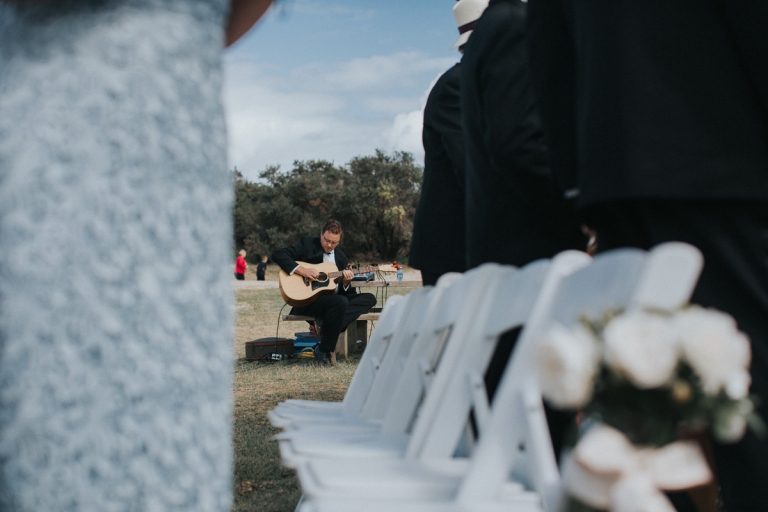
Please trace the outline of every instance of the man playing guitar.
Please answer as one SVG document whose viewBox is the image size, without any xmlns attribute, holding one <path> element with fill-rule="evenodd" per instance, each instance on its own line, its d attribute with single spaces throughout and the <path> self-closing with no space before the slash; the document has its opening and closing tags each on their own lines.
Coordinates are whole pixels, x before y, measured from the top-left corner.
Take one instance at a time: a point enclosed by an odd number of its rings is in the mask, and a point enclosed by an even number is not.
<svg viewBox="0 0 768 512">
<path fill-rule="evenodd" d="M 356 289 L 350 286 L 353 276 L 352 270 L 347 270 L 349 258 L 337 247 L 343 234 L 341 225 L 338 221 L 331 219 L 323 227 L 319 237 L 303 236 L 296 245 L 276 250 L 272 255 L 272 260 L 280 266 L 282 270 L 291 275 L 295 274 L 314 281 L 320 276 L 316 269 L 304 267 L 298 264 L 296 260 L 314 264 L 332 261 L 343 274 L 341 282 L 337 285 L 335 294 L 318 296 L 310 305 L 292 308 L 291 315 L 314 316 L 316 331 L 321 338 L 321 342 L 315 350 L 315 357 L 318 362 L 329 363 L 340 333 L 351 323 L 376 304 L 375 295 L 368 293 L 357 293 Z"/>
</svg>

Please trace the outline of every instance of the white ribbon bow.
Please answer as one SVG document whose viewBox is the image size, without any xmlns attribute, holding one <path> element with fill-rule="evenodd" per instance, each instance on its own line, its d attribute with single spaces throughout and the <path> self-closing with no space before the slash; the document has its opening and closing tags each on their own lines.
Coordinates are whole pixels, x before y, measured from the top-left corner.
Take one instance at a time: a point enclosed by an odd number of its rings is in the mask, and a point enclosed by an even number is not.
<svg viewBox="0 0 768 512">
<path fill-rule="evenodd" d="M 585 504 L 601 509 L 609 509 L 613 512 L 676 512 L 674 508 L 662 491 L 677 491 L 699 486 L 711 481 L 712 475 L 706 460 L 698 444 L 690 441 L 678 441 L 659 448 L 639 448 L 634 446 L 623 433 L 611 427 L 601 424 L 594 427 L 581 439 L 565 464 L 564 471 L 565 486 L 569 494 Z"/>
</svg>

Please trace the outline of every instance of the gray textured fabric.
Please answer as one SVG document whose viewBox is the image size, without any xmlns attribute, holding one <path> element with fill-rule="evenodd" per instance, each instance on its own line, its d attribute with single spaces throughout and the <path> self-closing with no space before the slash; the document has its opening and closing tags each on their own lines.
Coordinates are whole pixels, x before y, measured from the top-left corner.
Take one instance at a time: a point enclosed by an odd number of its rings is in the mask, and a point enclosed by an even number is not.
<svg viewBox="0 0 768 512">
<path fill-rule="evenodd" d="M 227 0 L 58 0 L 19 8 L 0 3 L 0 483 L 0 509 L 24 511 L 219 511 L 231 506 L 231 329 L 230 220 L 231 186 L 226 171 L 224 120 L 220 103 L 222 31 Z"/>
</svg>

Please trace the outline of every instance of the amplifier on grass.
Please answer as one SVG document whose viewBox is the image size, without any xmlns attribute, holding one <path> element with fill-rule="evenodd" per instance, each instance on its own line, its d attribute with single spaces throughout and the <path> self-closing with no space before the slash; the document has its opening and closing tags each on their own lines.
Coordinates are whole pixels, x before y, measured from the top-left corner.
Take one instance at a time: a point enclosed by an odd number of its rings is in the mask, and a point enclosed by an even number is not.
<svg viewBox="0 0 768 512">
<path fill-rule="evenodd" d="M 294 351 L 294 340 L 289 338 L 282 338 L 268 337 L 246 342 L 245 347 L 246 360 L 279 360 L 293 355 Z"/>
</svg>

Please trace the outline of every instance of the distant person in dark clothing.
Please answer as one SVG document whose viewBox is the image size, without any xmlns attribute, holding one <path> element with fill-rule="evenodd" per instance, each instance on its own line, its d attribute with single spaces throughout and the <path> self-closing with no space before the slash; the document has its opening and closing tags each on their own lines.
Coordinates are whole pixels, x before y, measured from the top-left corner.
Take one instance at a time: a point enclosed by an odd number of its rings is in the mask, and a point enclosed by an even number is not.
<svg viewBox="0 0 768 512">
<path fill-rule="evenodd" d="M 261 281 L 265 281 L 265 276 L 267 265 L 268 256 L 263 255 L 260 262 L 257 265 L 256 276 L 257 274 L 257 280 Z"/>
<path fill-rule="evenodd" d="M 530 0 L 531 61 L 547 130 L 565 127 L 551 143 L 564 167 L 558 168 L 580 193 L 578 201 L 590 226 L 596 229 L 600 251 L 627 246 L 647 249 L 666 241 L 684 241 L 701 249 L 705 266 L 691 302 L 729 312 L 752 341 L 752 391 L 762 398 L 757 412 L 768 419 L 768 36 L 768 3 L 763 0 L 661 1 L 577 0 Z M 715 444 L 714 455 L 724 509 L 741 512 L 764 511 L 768 506 L 768 440 L 749 431 L 741 441 L 732 445 Z"/>
<path fill-rule="evenodd" d="M 466 229 L 467 267 L 472 268 L 488 261 L 521 266 L 540 258 L 548 258 L 565 249 L 574 248 L 585 249 L 586 240 L 572 211 L 564 201 L 551 170 L 548 150 L 535 102 L 528 67 L 526 32 L 526 4 L 519 0 L 491 0 L 488 7 L 476 24 L 473 35 L 465 49 L 462 62 L 461 107 L 468 162 L 466 185 Z"/>
<path fill-rule="evenodd" d="M 244 275 L 247 269 L 247 264 L 245 260 L 246 252 L 245 250 L 240 250 L 238 256 L 236 260 L 235 270 L 234 275 L 237 280 L 244 280 Z"/>
<path fill-rule="evenodd" d="M 408 263 L 413 267 L 421 270 L 423 285 L 434 285 L 442 274 L 449 272 L 462 272 L 466 269 L 465 256 L 465 174 L 466 154 L 462 130 L 460 95 L 461 64 L 457 63 L 440 77 L 430 92 L 424 112 L 423 133 L 422 137 L 425 154 L 424 175 L 421 192 L 414 219 L 414 228 Z M 480 17 L 489 0 L 462 0 L 453 8 L 460 35 L 452 48 L 458 48 L 461 53 L 472 32 L 471 26 Z"/>
<path fill-rule="evenodd" d="M 348 269 L 348 258 L 338 247 L 342 234 L 341 224 L 335 220 L 329 220 L 322 229 L 319 237 L 303 236 L 296 245 L 277 250 L 272 255 L 272 259 L 282 270 L 291 275 L 295 274 L 315 281 L 319 275 L 317 269 L 302 267 L 296 262 L 314 263 L 333 262 L 344 275 L 342 281 L 336 286 L 337 294 L 319 296 L 316 300 L 307 306 L 292 308 L 291 315 L 314 316 L 316 331 L 321 337 L 321 342 L 315 350 L 315 357 L 318 362 L 329 363 L 340 333 L 352 322 L 376 304 L 376 297 L 369 293 L 357 293 L 356 288 L 349 286 L 354 276 L 352 271 Z"/>
</svg>

